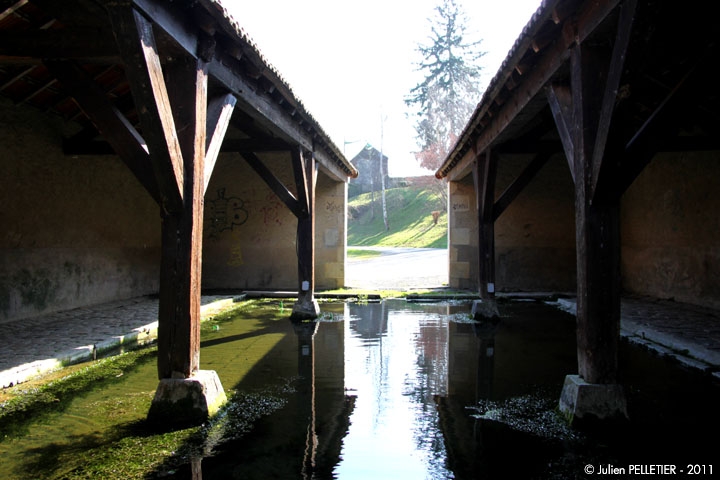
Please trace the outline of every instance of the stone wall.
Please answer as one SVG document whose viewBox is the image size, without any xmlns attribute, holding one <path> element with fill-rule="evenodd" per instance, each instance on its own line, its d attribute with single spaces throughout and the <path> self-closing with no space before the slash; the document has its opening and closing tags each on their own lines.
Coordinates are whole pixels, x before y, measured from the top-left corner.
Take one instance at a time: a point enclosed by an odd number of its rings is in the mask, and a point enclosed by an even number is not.
<svg viewBox="0 0 720 480">
<path fill-rule="evenodd" d="M 495 225 L 495 253 L 496 291 L 573 291 L 575 287 L 575 248 L 573 184 L 564 158 L 557 156 L 550 160 L 535 178 L 498 219 Z M 477 290 L 478 267 L 477 252 L 478 241 L 477 210 L 472 175 L 468 175 L 459 181 L 450 183 L 450 196 L 449 200 L 450 222 L 449 231 L 450 287 Z M 513 156 L 503 156 L 499 159 L 495 194 L 497 198 L 518 175 L 529 161 L 529 157 Z"/>
<path fill-rule="evenodd" d="M 63 135 L 71 133 L 58 119 L 1 100 L 0 105 L 0 220 L 0 322 L 39 314 L 157 292 L 159 283 L 160 239 L 159 208 L 120 160 L 114 156 L 91 156 L 73 157 L 64 155 L 61 148 Z"/>
<path fill-rule="evenodd" d="M 293 291 L 298 289 L 296 243 L 297 219 L 293 214 L 239 154 L 222 154 L 217 161 L 205 198 L 205 209 L 203 251 L 203 287 L 207 289 L 280 289 Z M 332 181 L 321 171 L 318 175 L 316 194 L 316 288 L 334 288 L 342 286 L 344 281 L 346 183 Z M 265 165 L 294 193 L 294 177 L 289 153 L 260 155 Z"/>
<path fill-rule="evenodd" d="M 48 115 L 0 100 L 0 223 L 3 227 L 0 243 L 0 322 L 115 300 L 157 293 L 159 288 L 160 244 L 160 208 L 116 155 L 67 157 L 62 150 L 62 139 L 74 133 L 73 126 Z M 203 289 L 297 289 L 296 218 L 238 154 L 221 154 L 205 196 L 203 252 Z M 344 286 L 347 183 L 332 181 L 321 169 L 318 176 L 316 206 L 316 289 L 335 288 Z M 262 156 L 266 163 L 288 187 L 295 186 L 289 154 Z"/>
<path fill-rule="evenodd" d="M 720 306 L 720 154 L 716 152 L 658 154 L 621 198 L 621 242 L 622 288 L 625 293 L 653 296 L 716 308 Z M 564 158 L 559 155 L 552 158 L 495 223 L 496 257 L 496 287 L 498 291 L 576 291 L 576 273 L 573 184 Z M 477 216 L 472 175 L 457 182 L 451 182 L 449 203 L 450 217 L 450 287 L 477 290 Z M 519 174 L 528 159 L 520 157 L 502 156 L 499 161 L 496 197 L 500 195 L 508 183 Z"/>
<path fill-rule="evenodd" d="M 347 230 L 347 195 L 348 183 L 338 182 L 332 180 L 321 172 L 318 177 L 316 192 L 316 220 L 315 283 L 317 289 L 332 289 L 345 287 L 345 273 Z"/>
<path fill-rule="evenodd" d="M 625 193 L 622 202 L 622 280 L 624 291 L 712 307 L 720 309 L 720 152 L 705 152 L 701 153 L 678 153 L 657 155 Z"/>
</svg>

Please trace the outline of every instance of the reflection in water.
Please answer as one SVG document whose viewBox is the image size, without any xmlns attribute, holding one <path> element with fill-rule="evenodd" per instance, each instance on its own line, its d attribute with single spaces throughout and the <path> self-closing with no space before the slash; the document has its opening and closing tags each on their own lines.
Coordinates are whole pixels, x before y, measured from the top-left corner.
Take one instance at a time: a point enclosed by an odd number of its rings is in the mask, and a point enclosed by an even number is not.
<svg viewBox="0 0 720 480">
<path fill-rule="evenodd" d="M 527 469 L 537 468 L 549 448 L 492 422 L 486 424 L 471 407 L 499 392 L 513 393 L 519 386 L 496 388 L 497 324 L 470 321 L 470 305 L 419 305 L 397 301 L 344 306 L 340 321 L 288 323 L 296 340 L 297 378 L 295 391 L 284 408 L 259 421 L 251 432 L 202 461 L 204 478 L 322 478 L 357 479 L 378 478 L 409 479 L 475 478 L 479 474 L 497 473 L 494 467 L 514 456 L 506 450 L 508 445 L 526 445 L 529 449 L 524 460 Z M 531 348 L 517 341 L 515 332 L 501 332 L 502 346 L 501 378 L 517 383 L 516 361 L 522 362 Z M 559 382 L 575 361 L 572 343 L 566 343 L 568 354 L 553 378 Z M 525 334 L 547 325 L 524 328 Z M 270 362 L 279 352 L 271 351 L 268 356 Z M 568 338 L 572 339 L 573 331 L 568 329 Z"/>
<path fill-rule="evenodd" d="M 343 444 L 342 458 L 334 473 L 340 478 L 424 478 L 429 475 L 433 478 L 446 478 L 449 474 L 444 465 L 445 451 L 438 425 L 437 412 L 433 405 L 433 396 L 446 392 L 447 366 L 447 322 L 419 311 L 394 310 L 389 317 L 387 303 L 350 306 L 350 318 L 346 326 L 345 382 L 347 388 L 357 395 L 356 407 L 350 419 L 350 428 Z"/>
<path fill-rule="evenodd" d="M 60 461 L 91 446 L 99 456 L 117 447 L 114 439 L 104 444 L 103 436 L 123 435 L 144 454 L 166 455 L 167 464 L 156 466 L 141 478 L 223 479 L 408 479 L 583 478 L 583 466 L 673 463 L 711 463 L 717 452 L 714 443 L 703 441 L 700 432 L 720 429 L 717 407 L 720 397 L 717 385 L 624 343 L 619 353 L 632 423 L 616 431 L 570 432 L 555 414 L 564 376 L 577 370 L 574 317 L 546 305 L 517 302 L 505 305 L 499 324 L 470 322 L 470 304 L 415 304 L 398 301 L 366 304 L 324 304 L 320 321 L 298 323 L 250 309 L 204 337 L 201 354 L 205 368 L 216 370 L 224 385 L 236 391 L 226 409 L 178 451 L 157 451 L 158 434 L 128 431 L 127 426 L 104 432 L 99 425 L 84 425 L 70 418 L 82 412 L 97 416 L 101 405 L 113 405 L 107 412 L 122 413 L 128 396 L 141 395 L 149 403 L 155 383 L 153 362 L 147 362 L 118 382 L 76 399 L 66 412 L 32 426 L 31 434 L 1 444 L 4 478 L 55 478 Z M 42 456 L 49 466 L 47 475 L 42 475 L 34 457 Z M 17 470 L 28 474 L 12 477 Z"/>
</svg>

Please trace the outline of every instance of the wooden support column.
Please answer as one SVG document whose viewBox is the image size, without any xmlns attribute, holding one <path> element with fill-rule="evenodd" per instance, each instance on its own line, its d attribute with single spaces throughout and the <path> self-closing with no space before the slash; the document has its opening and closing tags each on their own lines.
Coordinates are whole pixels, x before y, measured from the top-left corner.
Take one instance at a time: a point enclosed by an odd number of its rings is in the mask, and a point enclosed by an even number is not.
<svg viewBox="0 0 720 480">
<path fill-rule="evenodd" d="M 574 133 L 575 204 L 576 216 L 577 293 L 577 341 L 579 374 L 586 382 L 608 384 L 615 383 L 617 374 L 617 357 L 619 341 L 620 304 L 619 271 L 620 253 L 619 234 L 619 197 L 606 194 L 593 199 L 593 181 L 602 164 L 603 156 L 593 156 L 598 132 L 598 120 L 602 105 L 602 94 L 607 72 L 602 70 L 608 65 L 601 53 L 580 45 L 575 48 L 571 56 L 572 74 Z"/>
<path fill-rule="evenodd" d="M 478 224 L 478 290 L 481 298 L 481 302 L 474 302 L 472 314 L 475 319 L 497 317 L 499 314 L 495 300 L 495 254 L 494 231 L 494 217 L 493 213 L 497 162 L 497 157 L 490 150 L 486 151 L 476 156 L 476 160 L 473 165 L 473 178 L 476 195 L 477 218 Z"/>
<path fill-rule="evenodd" d="M 184 174 L 183 209 L 162 211 L 162 249 L 158 346 L 158 372 L 160 378 L 188 378 L 199 369 L 200 305 L 201 292 L 202 232 L 204 205 L 204 168 L 206 141 L 207 67 L 204 61 L 176 60 L 169 68 L 169 76 L 174 80 L 168 83 L 170 97 L 173 101 L 173 110 L 178 139 L 182 154 Z"/>
<path fill-rule="evenodd" d="M 151 21 L 128 4 L 114 4 L 109 11 L 140 121 L 159 189 L 162 230 L 158 342 L 158 375 L 161 380 L 147 418 L 153 421 L 179 423 L 199 423 L 214 413 L 226 399 L 216 372 L 199 370 L 202 233 L 204 204 L 207 113 L 208 59 L 177 55 L 168 64 L 162 65 Z M 214 132 L 224 132 L 222 114 L 212 119 Z M 166 83 L 165 75 L 173 79 Z M 234 103 L 229 99 L 224 103 Z"/>
<path fill-rule="evenodd" d="M 611 182 L 598 182 L 599 174 L 610 161 L 606 156 L 619 154 L 617 146 L 607 143 L 624 58 L 635 9 L 635 1 L 627 1 L 621 7 L 616 38 L 612 51 L 580 44 L 575 46 L 571 53 L 571 121 L 566 117 L 568 108 L 552 108 L 561 133 L 566 153 L 571 151 L 575 185 L 577 279 L 577 337 L 578 375 L 568 375 L 559 406 L 573 422 L 588 416 L 602 419 L 627 417 L 624 393 L 621 386 L 617 385 L 620 314 L 620 198 Z"/>
<path fill-rule="evenodd" d="M 314 298 L 315 266 L 315 193 L 318 171 L 318 165 L 312 153 L 308 156 L 304 154 L 301 147 L 297 147 L 291 151 L 291 160 L 297 192 L 297 197 L 270 171 L 254 153 L 246 151 L 240 153 L 250 165 L 298 219 L 296 242 L 296 247 L 298 259 L 298 299 L 293 308 L 292 319 L 313 319 L 318 317 L 320 312 L 319 307 Z"/>
<path fill-rule="evenodd" d="M 482 299 L 490 299 L 495 297 L 495 273 L 494 224 L 494 217 L 493 212 L 497 161 L 496 156 L 489 150 L 478 156 L 473 166 L 473 177 L 475 190 L 478 221 L 478 255 L 479 271 L 478 288 Z"/>
<path fill-rule="evenodd" d="M 300 207 L 302 214 L 298 216 L 297 237 L 298 273 L 299 288 L 297 301 L 293 308 L 292 318 L 297 319 L 313 319 L 319 317 L 320 309 L 314 297 L 315 269 L 315 193 L 318 171 L 317 164 L 313 155 L 305 156 L 300 148 L 292 151 L 292 160 Z"/>
</svg>

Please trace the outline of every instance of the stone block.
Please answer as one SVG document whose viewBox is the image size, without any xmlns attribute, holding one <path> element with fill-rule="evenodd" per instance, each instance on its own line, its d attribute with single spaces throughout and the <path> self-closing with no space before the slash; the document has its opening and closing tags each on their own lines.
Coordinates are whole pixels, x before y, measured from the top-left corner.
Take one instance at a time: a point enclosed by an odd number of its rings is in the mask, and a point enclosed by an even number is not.
<svg viewBox="0 0 720 480">
<path fill-rule="evenodd" d="M 473 319 L 478 320 L 496 319 L 500 316 L 496 300 L 494 299 L 485 299 L 481 300 L 474 300 L 471 312 Z"/>
<path fill-rule="evenodd" d="M 223 387 L 216 372 L 211 370 L 198 370 L 190 378 L 180 379 L 173 378 L 161 379 L 152 402 L 147 418 L 150 423 L 167 426 L 199 425 L 215 414 L 227 400 Z"/>
<path fill-rule="evenodd" d="M 458 245 L 470 245 L 470 230 L 467 228 L 451 228 L 450 241 L 453 246 Z"/>
<path fill-rule="evenodd" d="M 592 384 L 585 381 L 578 375 L 567 375 L 561 395 L 559 406 L 560 410 L 571 425 L 576 425 L 588 421 L 611 421 L 624 420 L 628 418 L 625 395 L 622 386 L 618 384 Z"/>
</svg>

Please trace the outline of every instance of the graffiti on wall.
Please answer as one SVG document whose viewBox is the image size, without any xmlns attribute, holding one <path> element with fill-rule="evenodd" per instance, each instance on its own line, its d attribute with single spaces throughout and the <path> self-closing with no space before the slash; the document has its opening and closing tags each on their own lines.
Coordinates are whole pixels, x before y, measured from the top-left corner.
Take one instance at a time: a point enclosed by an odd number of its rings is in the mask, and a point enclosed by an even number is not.
<svg viewBox="0 0 720 480">
<path fill-rule="evenodd" d="M 258 209 L 263 216 L 263 224 L 266 226 L 274 225 L 279 226 L 283 226 L 283 220 L 282 213 L 286 208 L 274 193 L 270 193 L 266 197 L 263 205 Z"/>
<path fill-rule="evenodd" d="M 248 213 L 244 207 L 244 201 L 237 197 L 225 197 L 225 187 L 217 190 L 217 198 L 209 201 L 207 218 L 209 223 L 208 229 L 210 238 L 218 238 L 221 232 L 228 230 L 233 230 L 235 227 L 243 225 L 248 219 Z"/>
<path fill-rule="evenodd" d="M 331 200 L 326 200 L 325 210 L 332 214 L 342 214 L 344 211 L 344 206 L 343 202 L 339 201 Z"/>
</svg>

